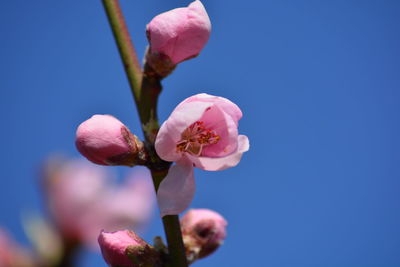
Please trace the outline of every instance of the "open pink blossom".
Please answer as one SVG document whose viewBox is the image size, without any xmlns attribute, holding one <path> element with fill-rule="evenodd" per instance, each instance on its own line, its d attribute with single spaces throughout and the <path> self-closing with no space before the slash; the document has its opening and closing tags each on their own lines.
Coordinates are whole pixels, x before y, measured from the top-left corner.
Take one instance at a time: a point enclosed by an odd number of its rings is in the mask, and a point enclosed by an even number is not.
<svg viewBox="0 0 400 267">
<path fill-rule="evenodd" d="M 94 165 L 84 160 L 54 160 L 47 163 L 44 176 L 50 214 L 56 226 L 65 239 L 78 241 L 92 248 L 97 247 L 97 237 L 101 230 L 113 231 L 130 227 L 136 230 L 143 226 L 150 218 L 154 202 L 154 191 L 149 172 L 144 168 L 137 167 L 129 173 L 123 184 L 118 185 L 112 172 L 105 168 Z"/>
<path fill-rule="evenodd" d="M 227 221 L 218 213 L 208 209 L 190 209 L 181 219 L 181 225 L 183 237 L 189 261 L 192 262 L 196 259 L 206 257 L 216 250 L 223 242 L 226 236 L 226 231 Z"/>
<path fill-rule="evenodd" d="M 211 29 L 211 23 L 207 13 L 204 7 L 200 1 L 196 0 L 187 7 L 183 8 L 177 8 L 161 14 L 152 19 L 146 28 L 147 34 L 150 44 L 150 52 L 165 55 L 175 64 L 198 55 L 208 41 Z"/>
<path fill-rule="evenodd" d="M 203 94 L 198 94 L 186 99 L 177 106 L 170 116 L 162 125 L 158 133 L 155 143 L 157 154 L 164 160 L 177 163 L 171 167 L 167 176 L 161 183 L 157 193 L 161 216 L 178 214 L 188 207 L 193 197 L 195 188 L 193 173 L 193 166 L 204 170 L 213 171 L 223 170 L 237 165 L 240 161 L 243 153 L 249 149 L 249 142 L 246 136 L 238 134 L 238 121 L 242 117 L 242 113 L 238 106 L 226 98 Z"/>
</svg>

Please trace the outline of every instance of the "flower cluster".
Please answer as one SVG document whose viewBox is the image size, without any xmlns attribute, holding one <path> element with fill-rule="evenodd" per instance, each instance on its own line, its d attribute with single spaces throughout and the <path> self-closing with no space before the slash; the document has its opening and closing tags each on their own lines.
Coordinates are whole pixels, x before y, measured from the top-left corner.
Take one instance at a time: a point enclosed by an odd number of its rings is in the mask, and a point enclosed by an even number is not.
<svg viewBox="0 0 400 267">
<path fill-rule="evenodd" d="M 239 134 L 238 127 L 243 114 L 240 108 L 233 102 L 223 97 L 202 93 L 186 98 L 174 109 L 168 119 L 158 128 L 157 116 L 153 114 L 156 110 L 157 98 L 161 88 L 160 81 L 175 70 L 177 64 L 197 56 L 208 41 L 211 29 L 211 22 L 202 3 L 196 0 L 187 7 L 174 9 L 159 15 L 152 19 L 146 28 L 149 45 L 145 58 L 145 65 L 142 73 L 144 87 L 140 88 L 141 98 L 137 101 L 146 139 L 143 143 L 121 122 L 111 115 L 94 115 L 79 126 L 76 133 L 76 145 L 81 154 L 94 163 L 102 165 L 122 165 L 127 166 L 144 165 L 154 172 L 164 174 L 154 180 L 161 217 L 180 214 L 189 207 L 195 192 L 194 168 L 210 171 L 219 171 L 236 166 L 240 161 L 244 152 L 249 151 L 249 141 L 247 136 Z M 222 216 L 212 210 L 200 209 L 190 211 L 180 220 L 186 252 L 187 261 L 191 263 L 210 254 L 218 248 L 225 238 L 227 222 Z M 166 251 L 161 244 L 152 247 L 131 231 L 103 231 L 98 239 L 104 259 L 111 266 L 157 266 L 161 262 Z M 149 121 L 143 112 L 148 112 L 154 121 Z M 96 190 L 95 186 L 88 191 Z"/>
<path fill-rule="evenodd" d="M 112 115 L 94 115 L 77 126 L 75 144 L 77 149 L 86 159 L 101 166 L 96 166 L 85 161 L 60 158 L 52 158 L 43 165 L 41 181 L 46 202 L 47 216 L 34 215 L 24 221 L 25 230 L 34 247 L 31 252 L 19 245 L 4 231 L 0 229 L 0 267 L 73 266 L 73 260 L 82 247 L 93 249 L 98 244 L 106 264 L 112 267 L 139 267 L 186 266 L 185 262 L 192 263 L 213 253 L 225 241 L 227 221 L 217 212 L 206 209 L 191 209 L 179 220 L 178 215 L 188 208 L 194 196 L 195 190 L 194 168 L 210 171 L 220 171 L 236 166 L 240 161 L 244 152 L 250 150 L 247 136 L 239 134 L 238 127 L 243 114 L 240 108 L 233 102 L 223 97 L 202 93 L 190 96 L 177 105 L 167 120 L 159 127 L 157 115 L 157 102 L 161 89 L 161 80 L 171 74 L 178 64 L 198 56 L 209 40 L 211 29 L 210 18 L 200 0 L 196 0 L 186 7 L 177 8 L 156 16 L 146 25 L 146 34 L 149 44 L 145 56 L 142 70 L 131 45 L 124 20 L 117 1 L 103 1 L 119 47 L 138 109 L 144 135 L 144 141 L 130 131 L 128 127 Z M 156 197 L 166 231 L 168 247 L 156 236 L 153 247 L 134 232 L 149 221 Z M 113 176 L 104 166 L 142 166 L 131 171 L 120 184 Z"/>
</svg>

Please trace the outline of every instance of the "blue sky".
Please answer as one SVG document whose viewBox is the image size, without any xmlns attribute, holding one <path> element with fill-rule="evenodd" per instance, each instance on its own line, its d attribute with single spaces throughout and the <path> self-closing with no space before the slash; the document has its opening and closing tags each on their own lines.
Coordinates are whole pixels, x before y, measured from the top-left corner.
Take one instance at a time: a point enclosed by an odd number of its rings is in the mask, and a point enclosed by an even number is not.
<svg viewBox="0 0 400 267">
<path fill-rule="evenodd" d="M 238 167 L 221 172 L 196 171 L 197 192 L 192 207 L 215 209 L 225 216 L 229 223 L 227 241 L 214 255 L 195 264 L 195 266 L 264 266 L 268 267 L 337 266 L 400 266 L 400 128 L 399 124 L 400 98 L 400 1 L 293 1 L 237 0 L 227 1 L 203 0 L 214 28 L 209 42 L 199 57 L 179 65 L 174 74 L 165 80 L 159 108 L 161 120 L 165 120 L 176 105 L 187 96 L 202 92 L 227 97 L 239 105 L 244 113 L 239 132 L 250 136 L 251 147 Z M 0 200 L 1 204 L 0 225 L 7 227 L 21 243 L 28 243 L 20 225 L 21 212 L 43 210 L 37 183 L 39 165 L 50 153 L 61 152 L 72 157 L 78 156 L 74 143 L 75 130 L 79 123 L 96 113 L 115 115 L 139 135 L 140 127 L 126 78 L 100 1 L 29 1 L 16 0 L 0 2 L 0 110 L 3 120 L 0 135 L 2 142 Z M 135 1 L 121 0 L 129 28 L 138 53 L 142 55 L 147 43 L 144 32 L 145 26 L 156 14 L 176 7 L 188 5 L 191 1 L 163 0 Z M 85 255 L 80 266 L 105 266 L 100 255 Z M 156 215 L 145 239 L 162 233 L 161 225 Z"/>
</svg>

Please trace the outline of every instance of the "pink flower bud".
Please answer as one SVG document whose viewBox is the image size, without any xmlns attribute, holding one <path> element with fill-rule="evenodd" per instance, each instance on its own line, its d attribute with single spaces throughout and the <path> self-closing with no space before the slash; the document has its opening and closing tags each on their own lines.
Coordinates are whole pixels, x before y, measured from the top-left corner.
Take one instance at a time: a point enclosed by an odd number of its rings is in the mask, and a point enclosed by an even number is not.
<svg viewBox="0 0 400 267">
<path fill-rule="evenodd" d="M 226 230 L 227 222 L 221 215 L 214 211 L 206 209 L 191 209 L 181 218 L 181 226 L 187 255 L 189 262 L 192 262 L 199 258 L 206 257 L 216 250 L 223 242 L 226 236 Z"/>
<path fill-rule="evenodd" d="M 94 163 L 102 165 L 123 165 L 132 166 L 138 164 L 143 164 L 145 155 L 143 148 L 143 144 L 135 135 L 134 136 L 124 124 L 114 117 L 109 115 L 94 115 L 89 119 L 80 124 L 76 133 L 76 147 L 81 154 Z"/>
<path fill-rule="evenodd" d="M 166 55 L 172 63 L 176 64 L 193 57 L 197 56 L 208 41 L 211 29 L 211 23 L 204 7 L 200 1 L 196 0 L 187 7 L 183 8 L 177 8 L 161 14 L 152 19 L 152 21 L 146 26 L 147 35 L 149 40 L 151 53 L 156 54 Z"/>
<path fill-rule="evenodd" d="M 111 266 L 128 267 L 157 266 L 159 259 L 158 252 L 132 231 L 126 230 L 113 232 L 106 232 L 102 231 L 98 239 L 98 240 L 104 260 Z"/>
</svg>

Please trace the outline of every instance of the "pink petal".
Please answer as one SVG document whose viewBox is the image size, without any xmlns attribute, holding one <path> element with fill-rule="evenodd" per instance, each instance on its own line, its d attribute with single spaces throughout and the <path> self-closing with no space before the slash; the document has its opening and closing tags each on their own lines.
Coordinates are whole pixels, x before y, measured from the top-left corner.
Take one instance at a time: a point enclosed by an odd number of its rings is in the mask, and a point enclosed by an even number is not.
<svg viewBox="0 0 400 267">
<path fill-rule="evenodd" d="M 177 106 L 168 119 L 168 120 L 163 123 L 157 135 L 155 143 L 155 148 L 157 153 L 163 160 L 170 161 L 176 161 L 180 159 L 182 155 L 181 153 L 176 151 L 176 146 L 177 142 L 181 140 L 181 135 L 185 129 L 195 122 L 199 120 L 202 116 L 205 110 L 209 107 L 213 105 L 212 103 L 201 102 L 195 105 L 182 103 L 182 104 Z"/>
<path fill-rule="evenodd" d="M 205 93 L 201 93 L 188 98 L 183 102 L 192 102 L 196 101 L 207 102 L 212 102 L 217 105 L 225 112 L 228 114 L 235 120 L 236 124 L 238 123 L 242 116 L 242 113 L 239 107 L 234 103 L 228 99 L 222 97 L 210 95 Z"/>
<path fill-rule="evenodd" d="M 232 167 L 236 166 L 240 161 L 243 153 L 249 150 L 249 141 L 246 135 L 238 135 L 238 146 L 237 151 L 225 157 L 214 158 L 206 157 L 198 157 L 187 155 L 196 167 L 204 170 L 213 171 L 223 170 Z"/>
<path fill-rule="evenodd" d="M 187 10 L 186 19 L 181 26 L 179 36 L 175 43 L 174 52 L 171 58 L 174 63 L 178 63 L 185 60 L 198 55 L 206 44 L 209 38 L 211 30 L 211 23 L 207 13 L 203 5 L 200 1 L 195 1 L 188 6 Z"/>
<path fill-rule="evenodd" d="M 152 20 L 146 27 L 149 37 L 152 52 L 158 52 L 172 57 L 173 52 L 174 54 L 175 43 L 178 37 L 182 25 L 186 19 L 187 12 L 187 8 L 177 8 L 161 14 L 152 19 Z"/>
<path fill-rule="evenodd" d="M 238 132 L 237 125 L 233 119 L 218 106 L 219 105 L 214 104 L 213 106 L 206 110 L 200 120 L 204 122 L 204 127 L 208 129 L 213 130 L 221 138 L 216 144 L 205 146 L 201 155 L 205 157 L 222 157 L 228 155 L 237 150 Z"/>
<path fill-rule="evenodd" d="M 176 164 L 170 168 L 168 174 L 161 183 L 157 193 L 157 198 L 161 217 L 168 215 L 176 215 L 180 213 L 187 208 L 190 204 L 194 196 L 195 188 L 194 176 L 193 169 L 193 165 L 187 158 L 183 157 L 180 161 L 176 162 Z"/>
</svg>

